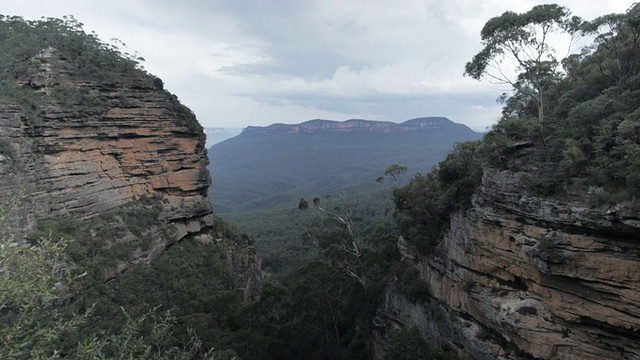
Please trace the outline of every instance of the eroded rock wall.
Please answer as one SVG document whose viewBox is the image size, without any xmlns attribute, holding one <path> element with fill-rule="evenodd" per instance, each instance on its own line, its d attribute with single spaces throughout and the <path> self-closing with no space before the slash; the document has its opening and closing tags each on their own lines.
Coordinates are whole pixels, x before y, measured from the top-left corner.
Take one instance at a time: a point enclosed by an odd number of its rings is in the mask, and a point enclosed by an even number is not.
<svg viewBox="0 0 640 360">
<path fill-rule="evenodd" d="M 391 287 L 380 313 L 383 319 L 397 319 L 404 326 L 417 326 L 440 343 L 456 348 L 463 357 L 475 359 L 495 358 L 584 359 L 640 359 L 640 211 L 633 200 L 614 207 L 590 206 L 590 194 L 574 194 L 563 200 L 552 200 L 529 195 L 524 187 L 523 172 L 490 170 L 485 173 L 482 185 L 475 195 L 472 210 L 451 216 L 451 229 L 441 246 L 429 256 L 419 255 L 403 240 L 400 247 L 406 260 L 416 263 L 422 280 L 428 282 L 434 301 L 417 307 Z M 438 312 L 428 311 L 435 303 L 448 309 L 450 316 L 433 316 Z"/>
<path fill-rule="evenodd" d="M 207 168 L 208 161 L 203 130 L 173 95 L 155 85 L 139 83 L 124 85 L 71 80 L 63 58 L 59 58 L 54 50 L 49 50 L 41 59 L 40 71 L 24 84 L 39 94 L 37 109 L 29 109 L 13 104 L 0 103 L 0 139 L 11 147 L 0 159 L 0 184 L 3 198 L 11 197 L 22 191 L 30 195 L 28 203 L 23 206 L 18 221 L 18 235 L 25 237 L 35 229 L 39 220 L 64 216 L 86 219 L 118 206 L 145 198 L 155 198 L 161 207 L 157 228 L 152 231 L 154 239 L 150 248 L 144 251 L 133 251 L 131 258 L 106 273 L 112 276 L 136 263 L 147 263 L 171 244 L 187 237 L 193 237 L 202 243 L 216 243 L 229 251 L 230 269 L 238 273 L 238 290 L 246 292 L 245 299 L 253 298 L 259 289 L 259 261 L 254 249 L 247 244 L 237 244 L 217 236 L 212 210 L 207 194 L 211 181 Z M 68 102 L 50 95 L 62 88 L 71 93 Z"/>
</svg>

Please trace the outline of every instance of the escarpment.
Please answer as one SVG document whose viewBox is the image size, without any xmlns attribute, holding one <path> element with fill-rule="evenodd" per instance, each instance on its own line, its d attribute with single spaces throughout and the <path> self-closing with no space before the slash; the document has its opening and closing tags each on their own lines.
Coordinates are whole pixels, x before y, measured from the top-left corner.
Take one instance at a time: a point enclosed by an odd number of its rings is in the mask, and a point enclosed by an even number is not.
<svg viewBox="0 0 640 360">
<path fill-rule="evenodd" d="M 37 57 L 38 69 L 33 75 L 16 81 L 33 99 L 30 106 L 8 100 L 0 103 L 0 135 L 4 151 L 0 159 L 0 181 L 5 198 L 22 192 L 28 195 L 28 201 L 23 204 L 15 223 L 18 237 L 26 237 L 34 233 L 43 222 L 64 218 L 81 219 L 81 224 L 98 224 L 101 228 L 89 229 L 84 241 L 94 241 L 99 249 L 126 248 L 126 254 L 104 268 L 104 280 L 109 279 L 137 264 L 147 264 L 168 246 L 183 239 L 192 239 L 202 244 L 212 243 L 223 247 L 228 254 L 229 267 L 238 275 L 236 287 L 246 300 L 255 297 L 259 289 L 259 261 L 252 247 L 225 238 L 218 229 L 207 194 L 211 181 L 206 167 L 208 163 L 204 134 L 193 113 L 162 87 L 162 82 L 149 76 L 145 81 L 115 82 L 86 80 L 76 75 L 70 63 L 54 49 L 49 49 Z M 147 223 L 137 223 L 134 231 L 129 224 L 146 217 Z M 102 236 L 109 229 L 116 229 L 117 236 Z M 107 213 L 110 217 L 100 222 L 95 219 L 104 218 Z"/>
<path fill-rule="evenodd" d="M 377 319 L 388 326 L 417 326 L 425 334 L 469 359 L 522 358 L 552 359 L 640 359 L 640 226 L 640 210 L 634 198 L 614 206 L 598 206 L 589 192 L 571 193 L 557 200 L 533 195 L 525 185 L 528 171 L 488 169 L 484 174 L 481 186 L 476 190 L 470 210 L 451 215 L 450 229 L 441 243 L 427 255 L 418 253 L 407 240 L 401 239 L 399 247 L 406 261 L 418 269 L 419 279 L 429 286 L 430 298 L 412 302 L 401 292 L 399 284 L 391 284 L 386 291 L 385 301 Z"/>
</svg>

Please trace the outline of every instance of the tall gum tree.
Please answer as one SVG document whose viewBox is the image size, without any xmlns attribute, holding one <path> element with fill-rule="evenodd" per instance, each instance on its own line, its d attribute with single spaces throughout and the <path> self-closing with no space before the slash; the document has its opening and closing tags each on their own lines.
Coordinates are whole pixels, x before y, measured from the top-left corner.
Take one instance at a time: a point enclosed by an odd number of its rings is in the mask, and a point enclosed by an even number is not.
<svg viewBox="0 0 640 360">
<path fill-rule="evenodd" d="M 571 17 L 570 12 L 567 8 L 555 4 L 534 6 L 530 11 L 520 14 L 508 11 L 497 17 L 491 18 L 484 26 L 481 32 L 481 39 L 484 46 L 465 66 L 465 75 L 477 80 L 488 78 L 495 83 L 511 85 L 518 94 L 524 95 L 535 103 L 538 109 L 538 119 L 541 124 L 544 120 L 544 109 L 543 90 L 556 76 L 559 63 L 555 55 L 555 51 L 551 43 L 552 34 L 567 33 L 573 36 L 578 30 L 581 20 L 577 17 Z M 514 77 L 504 72 L 504 60 L 516 61 L 518 74 Z"/>
<path fill-rule="evenodd" d="M 636 3 L 629 8 L 625 14 L 608 14 L 582 24 L 580 29 L 585 36 L 594 36 L 594 44 L 586 51 L 592 51 L 590 60 L 598 71 L 614 85 L 624 89 L 630 89 L 636 86 L 640 81 L 637 75 L 640 71 L 640 3 Z"/>
</svg>

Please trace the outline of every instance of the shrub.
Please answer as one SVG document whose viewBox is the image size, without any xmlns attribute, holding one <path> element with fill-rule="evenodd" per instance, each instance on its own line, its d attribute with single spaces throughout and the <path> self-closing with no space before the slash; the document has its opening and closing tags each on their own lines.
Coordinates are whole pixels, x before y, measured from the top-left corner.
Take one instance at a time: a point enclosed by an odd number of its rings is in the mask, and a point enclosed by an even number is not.
<svg viewBox="0 0 640 360">
<path fill-rule="evenodd" d="M 449 226 L 450 214 L 454 211 L 468 208 L 471 204 L 471 200 L 473 193 L 482 180 L 482 152 L 479 141 L 457 144 L 453 152 L 427 175 L 417 174 L 406 186 L 394 189 L 394 200 L 397 211 L 396 218 L 398 222 L 401 234 L 417 248 L 421 253 L 426 254 L 442 239 Z"/>
</svg>

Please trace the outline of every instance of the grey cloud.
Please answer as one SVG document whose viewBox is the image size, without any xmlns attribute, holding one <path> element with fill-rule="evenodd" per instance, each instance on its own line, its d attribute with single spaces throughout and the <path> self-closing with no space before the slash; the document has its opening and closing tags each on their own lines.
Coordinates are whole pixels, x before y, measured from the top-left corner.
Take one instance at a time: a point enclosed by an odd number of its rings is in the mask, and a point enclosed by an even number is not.
<svg viewBox="0 0 640 360">
<path fill-rule="evenodd" d="M 238 126 L 276 122 L 297 122 L 316 117 L 330 116 L 336 119 L 358 116 L 383 120 L 400 121 L 419 116 L 441 115 L 482 128 L 493 122 L 500 112 L 494 100 L 501 91 L 483 83 L 470 83 L 462 77 L 464 63 L 480 48 L 479 31 L 484 22 L 508 9 L 521 11 L 543 1 L 465 0 L 382 0 L 374 2 L 363 0 L 187 0 L 179 2 L 172 0 L 112 0 L 108 2 L 82 0 L 8 1 L 4 11 L 33 18 L 74 14 L 91 30 L 96 29 L 102 38 L 118 37 L 147 59 L 146 67 L 157 71 L 169 88 L 194 109 L 204 123 L 221 121 Z M 560 0 L 578 15 L 587 17 L 613 11 L 624 11 L 633 0 L 614 0 L 592 4 L 587 10 L 576 0 Z M 348 66 L 348 72 L 336 73 Z"/>
</svg>

